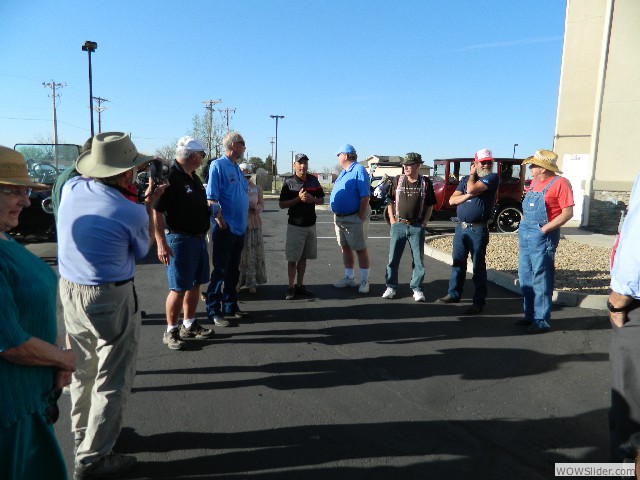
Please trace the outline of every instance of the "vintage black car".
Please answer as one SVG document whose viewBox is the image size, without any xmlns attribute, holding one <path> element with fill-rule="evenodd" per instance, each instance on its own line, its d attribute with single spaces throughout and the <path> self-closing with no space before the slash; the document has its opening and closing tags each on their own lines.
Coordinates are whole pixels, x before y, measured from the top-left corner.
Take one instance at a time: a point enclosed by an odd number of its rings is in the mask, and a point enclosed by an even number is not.
<svg viewBox="0 0 640 480">
<path fill-rule="evenodd" d="M 58 175 L 68 168 L 72 168 L 80 152 L 81 146 L 73 144 L 16 144 L 13 148 L 24 156 L 30 178 L 36 182 L 52 186 Z M 51 190 L 45 190 L 33 191 L 30 197 L 31 205 L 23 210 L 20 216 L 19 225 L 9 232 L 20 241 L 45 241 L 55 239 L 55 223 L 52 209 L 50 204 Z"/>
</svg>

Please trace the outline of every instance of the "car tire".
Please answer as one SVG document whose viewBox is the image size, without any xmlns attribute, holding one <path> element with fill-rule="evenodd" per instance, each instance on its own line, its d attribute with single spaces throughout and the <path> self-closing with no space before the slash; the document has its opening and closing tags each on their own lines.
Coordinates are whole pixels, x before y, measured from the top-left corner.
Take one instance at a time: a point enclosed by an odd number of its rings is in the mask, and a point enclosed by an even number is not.
<svg viewBox="0 0 640 480">
<path fill-rule="evenodd" d="M 493 221 L 493 225 L 497 232 L 504 233 L 514 233 L 518 231 L 519 225 L 522 218 L 522 210 L 520 205 L 514 204 L 509 204 L 498 207 Z"/>
</svg>

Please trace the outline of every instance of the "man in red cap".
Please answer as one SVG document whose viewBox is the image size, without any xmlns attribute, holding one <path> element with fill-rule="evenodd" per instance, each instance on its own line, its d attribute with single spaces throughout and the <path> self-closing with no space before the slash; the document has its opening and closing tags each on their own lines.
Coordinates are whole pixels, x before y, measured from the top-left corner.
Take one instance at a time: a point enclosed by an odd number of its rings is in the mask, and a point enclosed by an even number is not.
<svg viewBox="0 0 640 480">
<path fill-rule="evenodd" d="M 473 277 L 474 289 L 473 304 L 464 314 L 477 314 L 483 310 L 487 294 L 486 249 L 489 242 L 489 235 L 487 224 L 492 214 L 497 190 L 499 183 L 499 176 L 492 172 L 493 164 L 492 152 L 485 148 L 476 152 L 469 176 L 462 178 L 456 190 L 450 198 L 449 203 L 457 206 L 457 215 L 458 221 L 453 241 L 452 259 L 453 259 L 452 271 L 447 295 L 437 300 L 438 303 L 456 303 L 460 301 L 466 275 L 467 259 L 470 252 L 473 263 Z"/>
</svg>

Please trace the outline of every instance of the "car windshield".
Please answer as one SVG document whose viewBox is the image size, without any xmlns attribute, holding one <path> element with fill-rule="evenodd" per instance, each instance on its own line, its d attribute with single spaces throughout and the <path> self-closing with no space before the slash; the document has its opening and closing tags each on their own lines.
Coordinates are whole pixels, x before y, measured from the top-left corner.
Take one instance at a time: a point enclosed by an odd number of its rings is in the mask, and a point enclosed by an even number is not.
<svg viewBox="0 0 640 480">
<path fill-rule="evenodd" d="M 58 174 L 73 166 L 80 153 L 80 146 L 69 144 L 17 144 L 14 148 L 24 156 L 29 175 L 35 182 L 46 184 L 53 184 Z"/>
</svg>

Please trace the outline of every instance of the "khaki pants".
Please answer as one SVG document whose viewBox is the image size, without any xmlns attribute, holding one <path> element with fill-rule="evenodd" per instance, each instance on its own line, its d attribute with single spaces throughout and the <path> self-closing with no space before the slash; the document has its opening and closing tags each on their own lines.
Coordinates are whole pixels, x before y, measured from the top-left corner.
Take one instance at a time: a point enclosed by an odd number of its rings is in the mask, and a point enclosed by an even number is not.
<svg viewBox="0 0 640 480">
<path fill-rule="evenodd" d="M 76 465 L 94 463 L 110 452 L 120 433 L 125 405 L 135 376 L 140 320 L 135 289 L 133 282 L 118 286 L 113 283 L 96 286 L 81 285 L 60 279 L 60 294 L 64 312 L 65 326 L 70 338 L 71 347 L 77 355 L 77 367 L 70 387 L 72 404 L 71 421 L 77 449 L 75 460 Z"/>
</svg>

